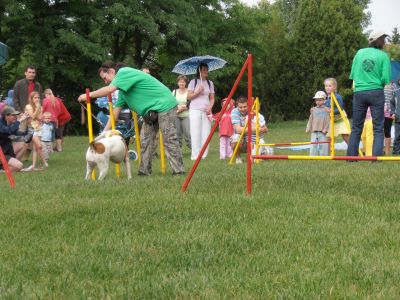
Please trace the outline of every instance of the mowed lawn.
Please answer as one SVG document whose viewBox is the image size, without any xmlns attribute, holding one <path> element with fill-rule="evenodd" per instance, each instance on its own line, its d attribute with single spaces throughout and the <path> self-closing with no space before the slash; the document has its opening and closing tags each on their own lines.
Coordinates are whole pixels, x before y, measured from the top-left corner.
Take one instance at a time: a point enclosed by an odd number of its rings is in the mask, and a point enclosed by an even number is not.
<svg viewBox="0 0 400 300">
<path fill-rule="evenodd" d="M 350 163 L 335 161 L 265 161 L 253 167 L 253 191 L 251 196 L 246 194 L 246 164 L 229 166 L 226 161 L 219 161 L 217 135 L 212 141 L 209 157 L 201 162 L 186 192 L 179 192 L 186 177 L 173 177 L 168 166 L 165 177 L 160 173 L 160 159 L 153 160 L 153 176 L 137 177 L 137 163 L 132 162 L 134 176 L 132 181 L 116 178 L 113 165 L 104 182 L 84 181 L 87 137 L 66 137 L 64 153 L 53 153 L 48 171 L 15 174 L 16 188 L 11 189 L 4 173 L 0 175 L 0 298 L 9 299 L 78 299 L 163 299 L 167 298 L 196 299 L 234 298 L 239 299 L 313 299 L 317 298 L 398 299 L 400 295 L 400 208 L 399 194 L 400 162 L 372 163 L 368 162 Z M 269 142 L 308 141 L 304 122 L 273 123 L 265 139 Z M 187 171 L 192 165 L 189 152 L 185 147 L 184 156 Z M 291 154 L 307 153 L 280 150 L 276 152 Z"/>
</svg>

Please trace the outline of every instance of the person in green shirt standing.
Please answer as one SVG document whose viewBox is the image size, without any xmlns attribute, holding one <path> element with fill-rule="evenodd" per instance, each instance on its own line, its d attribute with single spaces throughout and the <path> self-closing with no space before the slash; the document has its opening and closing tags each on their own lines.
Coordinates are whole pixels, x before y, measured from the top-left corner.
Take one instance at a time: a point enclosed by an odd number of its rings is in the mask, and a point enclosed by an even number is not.
<svg viewBox="0 0 400 300">
<path fill-rule="evenodd" d="M 168 88 L 152 76 L 142 71 L 116 63 L 110 62 L 105 62 L 99 69 L 99 75 L 108 86 L 103 87 L 90 93 L 90 98 L 97 98 L 105 96 L 119 89 L 118 98 L 114 110 L 114 116 L 116 120 L 124 106 L 128 106 L 130 110 L 134 111 L 143 117 L 145 121 L 141 130 L 141 160 L 138 175 L 150 175 L 152 171 L 152 151 L 158 128 L 162 133 L 166 156 L 172 169 L 174 175 L 184 174 L 184 168 L 182 155 L 177 136 L 175 126 L 175 121 L 177 106 L 177 101 Z M 86 94 L 81 94 L 77 100 L 81 102 L 86 101 Z M 109 130 L 111 127 L 110 119 L 104 130 Z"/>
<path fill-rule="evenodd" d="M 373 131 L 374 137 L 372 156 L 379 156 L 383 155 L 384 132 L 384 105 L 385 101 L 384 94 L 384 86 L 390 82 L 391 72 L 390 60 L 388 55 L 382 50 L 385 43 L 385 39 L 388 35 L 380 31 L 373 31 L 369 37 L 369 47 L 359 50 L 356 54 L 353 60 L 350 77 L 354 82 L 353 111 L 353 116 L 352 129 L 347 154 L 349 156 L 357 156 L 359 145 L 367 110 L 370 106 L 373 122 Z"/>
</svg>

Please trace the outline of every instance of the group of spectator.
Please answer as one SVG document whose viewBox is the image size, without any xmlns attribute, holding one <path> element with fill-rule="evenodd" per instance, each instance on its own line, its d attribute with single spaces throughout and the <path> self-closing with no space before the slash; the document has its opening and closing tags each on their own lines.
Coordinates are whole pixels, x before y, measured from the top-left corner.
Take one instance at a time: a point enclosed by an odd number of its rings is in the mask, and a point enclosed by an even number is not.
<svg viewBox="0 0 400 300">
<path fill-rule="evenodd" d="M 0 144 L 12 171 L 30 171 L 37 170 L 48 167 L 48 162 L 53 151 L 61 152 L 63 143 L 63 134 L 66 123 L 71 119 L 71 116 L 60 98 L 55 97 L 51 89 L 46 89 L 42 95 L 42 85 L 36 79 L 36 68 L 30 65 L 25 68 L 25 78 L 21 79 L 16 82 L 12 91 L 8 95 L 12 95 L 12 103 L 9 98 L 0 107 Z M 30 150 L 32 153 L 32 164 L 24 169 L 22 161 L 28 160 Z M 37 167 L 37 161 L 39 157 L 41 167 Z M 0 169 L 4 168 L 0 164 Z"/>
</svg>

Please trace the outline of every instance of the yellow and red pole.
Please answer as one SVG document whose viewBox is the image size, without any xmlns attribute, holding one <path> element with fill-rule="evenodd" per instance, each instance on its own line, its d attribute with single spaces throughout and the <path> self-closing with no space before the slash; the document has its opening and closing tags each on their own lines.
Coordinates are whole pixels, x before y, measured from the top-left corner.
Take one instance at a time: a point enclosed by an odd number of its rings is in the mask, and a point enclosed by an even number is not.
<svg viewBox="0 0 400 300">
<path fill-rule="evenodd" d="M 90 92 L 89 88 L 86 88 L 86 100 L 87 108 L 88 126 L 89 140 L 89 144 L 94 141 L 93 133 L 93 129 L 91 113 L 91 103 Z M 96 173 L 94 169 L 91 174 L 92 180 L 96 180 Z"/>
<path fill-rule="evenodd" d="M 108 101 L 110 116 L 111 128 L 112 130 L 116 130 L 115 119 L 114 115 L 112 99 L 112 95 L 110 94 L 106 97 L 108 97 Z M 119 178 L 121 175 L 120 168 L 120 164 L 118 163 L 115 164 L 116 176 Z"/>
<path fill-rule="evenodd" d="M 141 158 L 140 149 L 141 151 L 140 144 L 140 135 L 139 131 L 138 120 L 137 113 L 132 111 L 132 114 L 134 122 L 135 138 L 136 148 L 137 150 L 138 160 L 139 166 L 140 164 Z"/>
<path fill-rule="evenodd" d="M 161 170 L 161 171 L 164 176 L 166 172 L 165 159 L 165 152 L 163 140 L 163 136 L 161 130 L 159 130 L 159 134 L 160 148 L 160 152 Z"/>
</svg>

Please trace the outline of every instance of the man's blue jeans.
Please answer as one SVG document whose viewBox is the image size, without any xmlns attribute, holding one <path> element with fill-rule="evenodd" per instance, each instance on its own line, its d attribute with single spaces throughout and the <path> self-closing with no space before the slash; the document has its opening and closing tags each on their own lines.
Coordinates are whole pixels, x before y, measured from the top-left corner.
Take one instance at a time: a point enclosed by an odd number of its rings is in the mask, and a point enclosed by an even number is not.
<svg viewBox="0 0 400 300">
<path fill-rule="evenodd" d="M 360 140 L 368 107 L 370 107 L 373 121 L 373 129 L 374 139 L 372 153 L 373 156 L 383 156 L 384 130 L 384 107 L 385 99 L 383 90 L 371 90 L 354 93 L 353 102 L 353 117 L 352 128 L 347 153 L 348 156 L 358 156 L 358 152 Z"/>
</svg>

